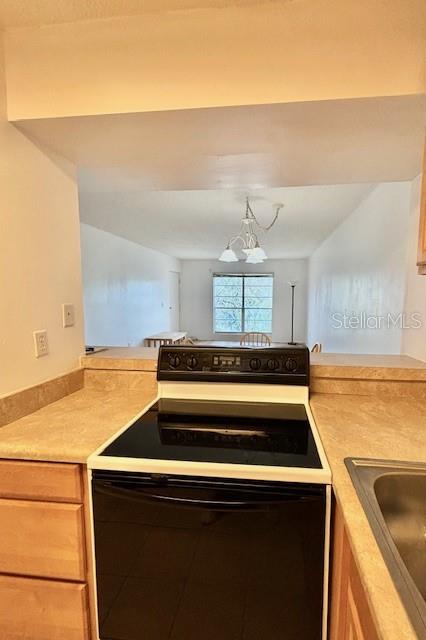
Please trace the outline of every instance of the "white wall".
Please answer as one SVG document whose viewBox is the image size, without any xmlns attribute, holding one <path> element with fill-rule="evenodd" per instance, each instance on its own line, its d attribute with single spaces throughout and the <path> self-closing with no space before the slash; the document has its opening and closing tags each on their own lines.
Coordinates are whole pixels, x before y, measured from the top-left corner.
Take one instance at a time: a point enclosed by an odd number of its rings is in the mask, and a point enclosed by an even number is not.
<svg viewBox="0 0 426 640">
<path fill-rule="evenodd" d="M 368 316 L 386 316 L 389 312 L 393 317 L 403 312 L 404 306 L 409 208 L 410 182 L 396 183 L 384 183 L 376 186 L 347 219 L 343 221 L 314 253 L 309 260 L 309 343 L 321 342 L 325 351 L 332 352 L 397 354 L 401 353 L 402 331 L 399 326 L 388 328 L 386 320 L 382 321 L 382 328 L 333 328 L 333 313 L 353 315 L 363 321 L 361 314 L 365 313 L 364 322 Z M 369 321 L 373 326 L 379 321 Z"/>
<path fill-rule="evenodd" d="M 182 260 L 181 302 L 181 328 L 190 335 L 202 339 L 235 340 L 235 336 L 227 334 L 214 334 L 213 330 L 212 277 L 215 272 L 242 273 L 274 273 L 273 329 L 271 338 L 275 341 L 287 341 L 290 337 L 291 313 L 291 291 L 288 281 L 297 281 L 295 300 L 295 339 L 299 341 L 306 341 L 307 281 L 307 260 L 270 260 L 258 265 L 248 265 L 244 263 L 223 263 L 216 260 Z"/>
<path fill-rule="evenodd" d="M 410 327 L 403 331 L 402 349 L 403 353 L 422 360 L 426 361 L 426 275 L 418 275 L 418 270 L 416 265 L 417 257 L 420 213 L 421 176 L 418 176 L 412 183 L 411 187 L 409 233 L 408 241 L 407 264 L 407 274 L 405 308 L 405 313 L 408 320 L 415 313 L 423 325 L 414 329 L 414 322 L 410 322 Z"/>
<path fill-rule="evenodd" d="M 169 271 L 180 272 L 180 264 L 177 259 L 85 224 L 81 224 L 81 236 L 86 344 L 95 345 L 124 346 L 134 346 L 142 344 L 144 338 L 153 333 L 178 329 L 170 326 L 169 300 L 170 300 Z"/>
<path fill-rule="evenodd" d="M 32 385 L 68 371 L 78 366 L 79 355 L 83 352 L 83 334 L 78 201 L 77 187 L 72 167 L 46 155 L 7 122 L 2 42 L 0 33 L 0 396 Z M 50 354 L 37 360 L 34 354 L 33 331 L 47 328 Z M 61 305 L 65 302 L 75 303 L 76 325 L 65 330 L 62 326 Z"/>
<path fill-rule="evenodd" d="M 143 15 L 101 20 L 82 21 L 10 30 L 6 34 L 8 65 L 9 114 L 10 119 L 20 119 L 104 113 L 124 113 L 230 105 L 279 103 L 375 96 L 405 95 L 425 92 L 424 23 L 424 0 L 398 0 L 375 2 L 371 0 L 261 1 L 211 0 L 191 3 L 200 7 L 185 11 L 161 11 L 161 6 L 168 3 L 158 2 L 158 10 L 148 11 Z"/>
</svg>

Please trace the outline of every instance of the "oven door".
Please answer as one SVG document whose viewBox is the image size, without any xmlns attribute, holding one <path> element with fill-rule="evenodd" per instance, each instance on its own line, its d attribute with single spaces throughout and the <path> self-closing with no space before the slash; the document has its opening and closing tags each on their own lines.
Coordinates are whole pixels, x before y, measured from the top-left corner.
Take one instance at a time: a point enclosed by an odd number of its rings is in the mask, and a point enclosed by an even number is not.
<svg viewBox="0 0 426 640">
<path fill-rule="evenodd" d="M 325 509 L 325 486 L 315 485 L 225 480 L 94 471 L 92 481 L 98 602 L 99 634 L 101 640 L 268 640 L 317 640 L 321 638 L 322 616 Z"/>
</svg>

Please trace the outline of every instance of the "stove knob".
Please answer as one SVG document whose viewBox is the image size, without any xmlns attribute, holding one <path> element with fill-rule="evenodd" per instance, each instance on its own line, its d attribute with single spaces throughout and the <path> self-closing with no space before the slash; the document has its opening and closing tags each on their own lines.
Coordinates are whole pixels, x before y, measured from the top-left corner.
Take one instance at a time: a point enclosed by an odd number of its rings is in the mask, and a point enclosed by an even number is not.
<svg viewBox="0 0 426 640">
<path fill-rule="evenodd" d="M 261 360 L 258 358 L 252 358 L 249 363 L 250 368 L 253 370 L 259 370 L 261 366 Z"/>
<path fill-rule="evenodd" d="M 292 358 L 288 358 L 286 362 L 285 363 L 285 367 L 287 371 L 292 373 L 296 371 L 298 366 L 298 364 L 296 360 Z"/>
<path fill-rule="evenodd" d="M 187 358 L 186 363 L 189 368 L 192 369 L 196 368 L 198 361 L 196 357 L 195 356 L 191 356 Z"/>
<path fill-rule="evenodd" d="M 278 360 L 274 359 L 271 359 L 267 361 L 267 366 L 269 370 L 273 371 L 279 368 L 280 364 Z"/>
<path fill-rule="evenodd" d="M 169 363 L 172 368 L 176 368 L 179 367 L 181 361 L 179 356 L 177 355 L 169 354 Z"/>
</svg>

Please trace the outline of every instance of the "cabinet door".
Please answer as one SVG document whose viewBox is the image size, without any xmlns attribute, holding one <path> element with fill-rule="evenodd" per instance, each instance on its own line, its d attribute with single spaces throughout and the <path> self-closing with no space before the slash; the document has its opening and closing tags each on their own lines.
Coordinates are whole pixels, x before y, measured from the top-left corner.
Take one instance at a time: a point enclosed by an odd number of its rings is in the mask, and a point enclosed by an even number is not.
<svg viewBox="0 0 426 640">
<path fill-rule="evenodd" d="M 358 570 L 352 553 L 343 518 L 340 509 L 336 507 L 334 522 L 334 528 L 332 558 L 331 609 L 330 616 L 330 640 L 380 640 L 377 633 Z"/>
<path fill-rule="evenodd" d="M 422 190 L 421 194 L 420 215 L 419 237 L 418 250 L 418 260 L 417 262 L 419 274 L 426 275 L 426 143 L 425 141 L 424 159 L 423 163 Z"/>
<path fill-rule="evenodd" d="M 354 595 L 350 584 L 349 582 L 347 594 L 347 608 L 346 619 L 345 640 L 367 640 L 363 630 Z"/>
<path fill-rule="evenodd" d="M 332 553 L 331 594 L 330 627 L 330 640 L 346 640 L 347 636 L 347 597 L 349 581 L 350 553 L 350 549 L 343 518 L 338 508 L 335 509 L 334 519 Z"/>
<path fill-rule="evenodd" d="M 87 640 L 89 636 L 89 629 L 87 607 L 87 586 L 80 584 L 6 576 L 0 576 L 0 638 L 7 640 Z"/>
</svg>

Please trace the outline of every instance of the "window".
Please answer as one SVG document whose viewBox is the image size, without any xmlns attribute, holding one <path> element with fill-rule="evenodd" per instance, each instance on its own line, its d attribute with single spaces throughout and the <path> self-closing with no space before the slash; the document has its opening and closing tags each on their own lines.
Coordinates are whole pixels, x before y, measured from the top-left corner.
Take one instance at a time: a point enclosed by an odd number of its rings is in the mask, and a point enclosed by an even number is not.
<svg viewBox="0 0 426 640">
<path fill-rule="evenodd" d="M 213 274 L 213 316 L 214 333 L 242 333 L 254 331 L 272 333 L 273 274 Z"/>
</svg>

